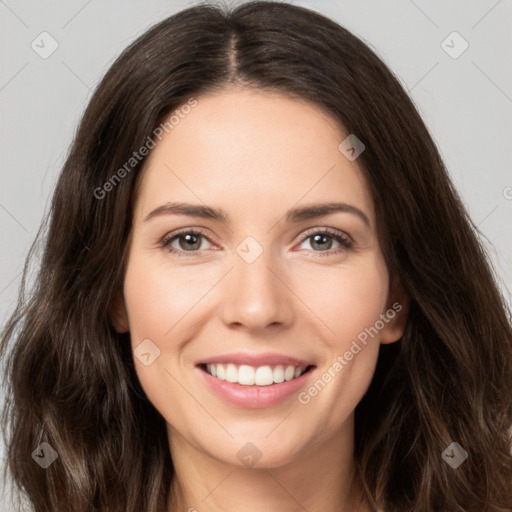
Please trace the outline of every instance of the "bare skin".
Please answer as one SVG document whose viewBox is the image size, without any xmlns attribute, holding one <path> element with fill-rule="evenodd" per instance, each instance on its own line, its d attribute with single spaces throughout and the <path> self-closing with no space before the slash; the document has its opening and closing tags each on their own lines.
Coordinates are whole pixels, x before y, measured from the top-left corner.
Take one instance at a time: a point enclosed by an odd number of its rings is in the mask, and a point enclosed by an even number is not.
<svg viewBox="0 0 512 512">
<path fill-rule="evenodd" d="M 314 105 L 278 94 L 244 89 L 234 89 L 197 97 L 198 105 L 150 152 L 137 193 L 123 293 L 112 305 L 117 331 L 130 331 L 133 350 L 147 338 L 161 351 L 148 367 L 135 357 L 137 375 L 149 399 L 165 419 L 175 472 L 168 511 L 323 511 L 371 511 L 367 503 L 355 504 L 361 497 L 354 485 L 354 410 L 370 384 L 375 368 L 380 344 L 396 342 L 405 328 L 407 299 L 400 284 L 390 279 L 377 238 L 374 206 L 361 169 L 337 149 L 347 135 L 331 116 Z M 267 407 L 249 408 L 231 403 L 208 386 L 199 360 L 234 353 L 257 355 L 272 353 L 309 361 L 313 367 L 304 377 L 301 402 L 298 392 Z M 293 222 L 286 219 L 287 210 L 325 202 L 344 202 L 363 213 L 369 224 L 354 209 Z M 332 365 L 353 346 L 353 341 L 398 302 L 400 310 L 345 363 L 337 371 Z M 174 201 L 223 209 L 226 221 L 167 212 L 150 213 Z M 245 445 L 258 460 L 250 466 L 238 453 Z M 188 228 L 201 228 L 203 235 L 184 240 Z M 353 244 L 349 247 L 332 236 L 334 231 Z M 320 390 L 308 392 L 319 379 L 325 384 Z M 250 264 L 242 255 L 258 255 Z"/>
</svg>

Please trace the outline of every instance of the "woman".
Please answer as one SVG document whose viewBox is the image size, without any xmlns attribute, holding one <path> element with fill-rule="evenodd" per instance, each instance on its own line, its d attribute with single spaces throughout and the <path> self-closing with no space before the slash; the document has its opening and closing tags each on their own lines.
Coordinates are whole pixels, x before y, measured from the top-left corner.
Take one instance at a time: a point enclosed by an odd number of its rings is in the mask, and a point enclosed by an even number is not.
<svg viewBox="0 0 512 512">
<path fill-rule="evenodd" d="M 512 465 L 510 429 L 512 422 L 512 338 L 510 314 L 496 286 L 491 267 L 424 123 L 394 76 L 364 43 L 334 22 L 310 10 L 282 3 L 252 2 L 231 10 L 202 5 L 185 10 L 159 23 L 127 48 L 108 71 L 88 105 L 55 191 L 42 264 L 32 294 L 21 300 L 2 337 L 2 353 L 8 357 L 7 390 L 13 396 L 4 411 L 11 475 L 38 511 L 141 511 L 216 510 L 512 511 Z"/>
</svg>

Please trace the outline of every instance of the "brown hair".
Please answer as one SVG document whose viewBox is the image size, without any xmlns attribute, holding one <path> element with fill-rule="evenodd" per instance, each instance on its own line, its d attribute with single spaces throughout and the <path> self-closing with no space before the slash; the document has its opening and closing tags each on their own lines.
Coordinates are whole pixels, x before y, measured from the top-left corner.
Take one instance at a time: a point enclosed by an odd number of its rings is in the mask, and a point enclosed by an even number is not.
<svg viewBox="0 0 512 512">
<path fill-rule="evenodd" d="M 357 160 L 367 179 L 376 209 L 379 239 L 390 274 L 399 276 L 410 298 L 407 328 L 400 342 L 381 347 L 376 372 L 369 390 L 355 410 L 356 464 L 365 493 L 373 507 L 391 511 L 512 511 L 512 465 L 510 428 L 512 424 L 512 333 L 510 315 L 474 226 L 453 186 L 434 143 L 411 100 L 383 62 L 362 41 L 332 20 L 305 8 L 277 2 L 250 2 L 233 9 L 199 5 L 179 12 L 151 28 L 122 53 L 99 84 L 85 112 L 55 190 L 40 269 L 27 298 L 23 278 L 18 306 L 3 331 L 0 350 L 7 362 L 7 401 L 2 418 L 8 450 L 8 468 L 15 482 L 38 511 L 89 511 L 162 512 L 167 504 L 173 471 L 164 420 L 144 395 L 135 373 L 129 337 L 115 332 L 108 312 L 110 301 L 123 278 L 123 265 L 131 224 L 133 191 L 143 158 L 101 199 L 96 193 L 140 147 L 173 109 L 193 96 L 234 83 L 313 101 L 333 114 L 347 133 L 354 133 L 367 147 Z M 44 470 L 32 460 L 31 453 L 44 440 L 58 452 L 58 460 Z M 443 460 L 442 451 L 455 440 L 468 452 L 468 457 L 456 470 Z"/>
</svg>

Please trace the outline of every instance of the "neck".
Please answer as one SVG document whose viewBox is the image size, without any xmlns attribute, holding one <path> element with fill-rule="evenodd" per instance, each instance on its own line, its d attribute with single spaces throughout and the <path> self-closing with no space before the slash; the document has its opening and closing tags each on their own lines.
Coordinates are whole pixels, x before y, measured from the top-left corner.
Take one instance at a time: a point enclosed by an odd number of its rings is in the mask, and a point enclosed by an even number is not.
<svg viewBox="0 0 512 512">
<path fill-rule="evenodd" d="M 174 469 L 168 512 L 186 511 L 191 512 L 231 512 L 242 510 L 249 512 L 267 512 L 274 509 L 283 512 L 295 512 L 302 509 L 311 512 L 365 512 L 370 509 L 363 506 L 356 473 L 353 452 L 353 416 L 342 428 L 335 439 L 329 439 L 290 456 L 290 460 L 276 467 L 248 468 L 228 464 L 213 458 L 194 447 L 174 430 L 169 429 L 169 437 Z"/>
</svg>

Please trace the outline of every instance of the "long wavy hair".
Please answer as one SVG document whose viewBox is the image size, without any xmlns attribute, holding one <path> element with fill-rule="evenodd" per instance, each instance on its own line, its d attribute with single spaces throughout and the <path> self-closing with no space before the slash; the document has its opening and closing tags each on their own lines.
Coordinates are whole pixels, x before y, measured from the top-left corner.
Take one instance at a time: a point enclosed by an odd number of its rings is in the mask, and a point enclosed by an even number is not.
<svg viewBox="0 0 512 512">
<path fill-rule="evenodd" d="M 4 383 L 7 400 L 1 417 L 7 449 L 7 469 L 19 493 L 39 512 L 163 512 L 168 502 L 173 469 L 164 420 L 149 401 L 135 374 L 129 335 L 115 332 L 109 312 L 112 297 L 122 285 L 135 186 L 145 158 L 141 159 L 105 194 L 94 193 L 117 173 L 172 111 L 191 98 L 236 84 L 313 101 L 336 117 L 344 131 L 355 134 L 367 147 L 357 161 L 365 175 L 375 205 L 379 240 L 390 275 L 398 276 L 410 298 L 407 325 L 401 341 L 381 347 L 373 382 L 355 412 L 355 463 L 365 495 L 374 509 L 399 512 L 512 511 L 512 335 L 510 310 L 496 284 L 498 279 L 480 240 L 481 235 L 470 219 L 450 179 L 438 151 L 415 106 L 391 71 L 363 41 L 335 22 L 311 10 L 285 3 L 256 1 L 232 7 L 201 4 L 186 9 L 151 27 L 118 57 L 96 89 L 84 113 L 55 189 L 48 218 L 37 238 L 44 241 L 40 265 L 29 288 L 26 279 L 35 247 L 29 252 L 17 306 L 2 332 L 0 348 L 6 367 Z M 59 454 L 57 460 L 44 470 L 31 455 L 45 441 Z M 454 441 L 467 452 L 467 459 L 457 468 L 447 463 L 446 448 L 462 453 Z"/>
</svg>

